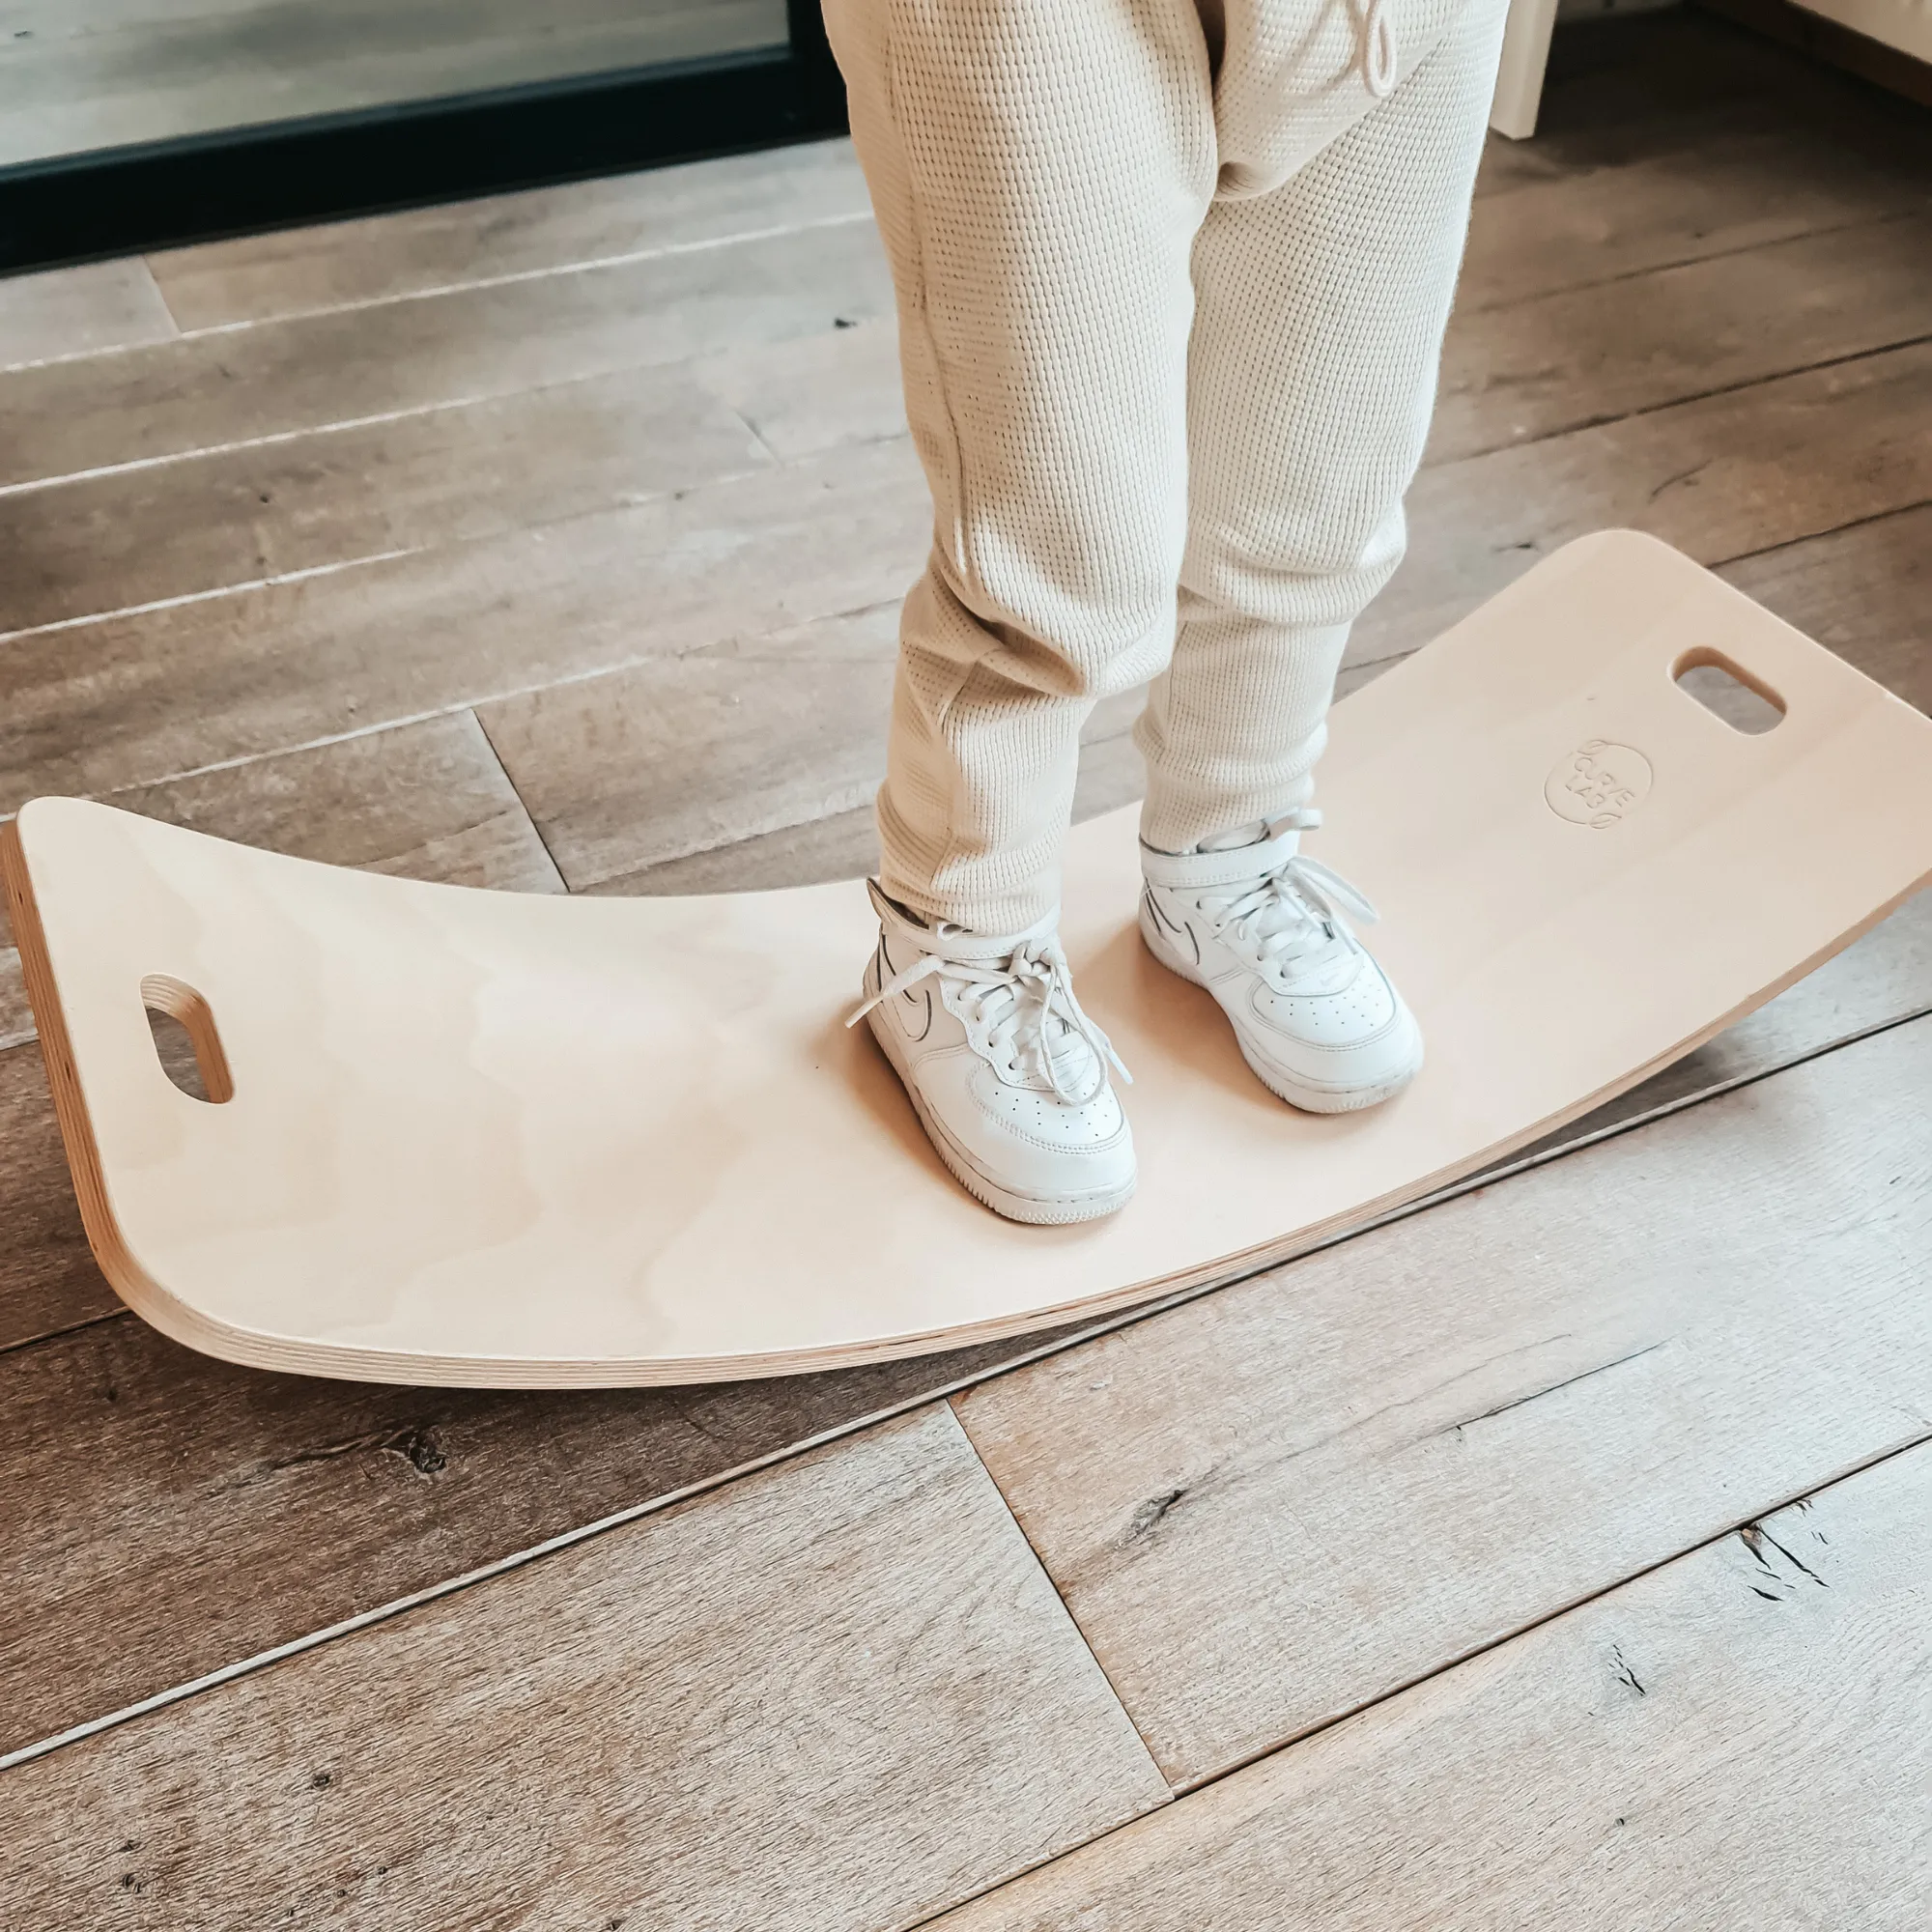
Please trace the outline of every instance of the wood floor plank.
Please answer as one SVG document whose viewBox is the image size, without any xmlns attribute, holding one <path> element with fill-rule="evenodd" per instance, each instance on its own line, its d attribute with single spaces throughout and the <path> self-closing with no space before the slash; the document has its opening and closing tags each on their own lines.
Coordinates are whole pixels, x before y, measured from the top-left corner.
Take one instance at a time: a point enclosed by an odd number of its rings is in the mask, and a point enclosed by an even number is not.
<svg viewBox="0 0 1932 1932">
<path fill-rule="evenodd" d="M 849 141 L 837 139 L 169 250 L 148 258 L 156 279 L 181 327 L 188 331 L 280 318 L 655 252 L 700 249 L 748 234 L 864 216 L 870 212 L 866 187 Z"/>
<path fill-rule="evenodd" d="M 573 891 L 665 859 L 674 859 L 858 808 L 870 798 L 883 775 L 885 732 L 894 674 L 892 662 L 724 661 L 683 658 L 658 662 L 599 679 L 558 686 L 479 708 L 483 725 Z"/>
<path fill-rule="evenodd" d="M 774 459 L 739 416 L 678 370 L 633 370 L 354 427 L 328 429 L 0 494 L 0 544 L 17 562 L 0 598 L 0 628 L 14 632 L 372 557 L 512 532 L 769 467 Z"/>
<path fill-rule="evenodd" d="M 1350 642 L 1349 662 L 1363 663 L 1415 649 L 1504 587 L 1543 555 L 1577 535 L 1608 526 L 1644 528 L 1710 566 L 1918 505 L 1932 497 L 1932 344 L 1889 352 L 1468 460 L 1423 469 L 1409 495 L 1410 553 L 1389 587 L 1363 614 Z"/>
<path fill-rule="evenodd" d="M 622 370 L 676 362 L 742 342 L 780 340 L 890 313 L 892 284 L 870 222 L 854 220 L 733 243 L 194 335 L 170 343 L 18 370 L 0 381 L 11 431 L 0 456 L 0 483 L 14 484 L 496 395 Z"/>
<path fill-rule="evenodd" d="M 7 1775 L 16 1908 L 42 1927 L 255 1927 L 294 1914 L 306 1925 L 458 1928 L 490 1926 L 779 1927 L 842 1932 L 902 1927 L 1164 1801 L 1166 1790 L 952 1419 L 936 1408 L 757 1476 L 36 1760 Z"/>
<path fill-rule="evenodd" d="M 656 861 L 582 888 L 593 895 L 667 895 L 762 890 L 863 876 L 876 870 L 878 854 L 873 807 L 869 799 L 863 805 L 672 859 Z M 1145 770 L 1130 736 L 1138 695 L 1130 695 L 1130 702 L 1097 710 L 1083 736 L 1072 813 L 1074 823 L 1135 802 L 1145 791 Z"/>
<path fill-rule="evenodd" d="M 400 876 L 512 892 L 559 893 L 564 884 L 474 716 L 462 712 L 111 795 L 115 806 L 211 835 L 323 862 Z"/>
<path fill-rule="evenodd" d="M 0 944 L 0 1051 L 35 1038 L 35 1029 L 26 997 L 18 952 L 11 943 Z M 9 938 L 5 931 L 0 931 L 0 939 Z"/>
<path fill-rule="evenodd" d="M 0 811 L 40 791 L 99 793 L 242 757 L 877 605 L 902 595 L 930 541 L 930 511 L 909 443 L 840 450 L 819 463 L 753 474 L 594 517 L 12 639 L 0 655 Z"/>
<path fill-rule="evenodd" d="M 0 1355 L 11 1428 L 0 1441 L 0 1490 L 12 1514 L 40 1524 L 30 1560 L 16 1564 L 0 1610 L 0 1751 L 13 1749 L 623 1511 L 701 1483 L 1013 1356 L 1012 1344 L 826 1375 L 684 1390 L 534 1393 L 410 1389 L 262 1374 L 193 1354 L 127 1316 Z"/>
<path fill-rule="evenodd" d="M 1923 174 L 1885 164 L 1799 125 L 1719 133 L 1690 149 L 1671 149 L 1577 178 L 1544 180 L 1481 197 L 1474 207 L 1457 301 L 1458 327 L 1484 310 L 1843 227 L 1926 206 L 1930 195 Z"/>
<path fill-rule="evenodd" d="M 777 456 L 789 462 L 847 444 L 907 435 L 895 322 L 886 317 L 778 344 L 729 350 L 693 365 L 694 379 L 744 418 Z"/>
<path fill-rule="evenodd" d="M 310 433 L 0 497 L 0 536 L 24 562 L 3 615 L 9 629 L 70 618 L 376 554 L 568 517 L 764 463 L 767 449 L 787 460 L 906 431 L 891 318 L 781 343 L 753 342 L 680 370 L 627 370 L 389 422 Z M 1479 328 L 1486 309 L 1649 269 L 1890 213 L 1927 199 L 1923 181 L 1793 128 L 1747 134 L 1484 200 L 1473 222 L 1457 326 Z M 664 189 L 672 215 L 693 199 L 688 170 Z M 363 230 L 412 214 L 333 230 L 351 258 Z M 635 179 L 622 185 L 631 217 L 649 203 Z M 609 199 L 602 184 L 541 193 Z M 251 241 L 249 249 L 294 246 L 286 236 Z M 819 183 L 828 171 L 808 155 L 805 182 Z M 786 179 L 764 158 L 767 186 Z"/>
<path fill-rule="evenodd" d="M 927 535 L 910 446 L 895 442 L 838 451 L 793 475 L 696 491 L 682 503 L 574 520 L 538 538 L 519 533 L 13 644 L 5 669 L 10 727 L 0 740 L 1 810 L 26 787 L 97 790 L 355 727 L 330 683 L 374 686 L 373 701 L 392 717 L 492 695 L 895 594 L 914 574 Z M 1359 626 L 1352 655 L 1361 662 L 1409 647 L 1490 594 L 1548 546 L 1606 522 L 1640 523 L 1711 562 L 1925 497 L 1926 440 L 1918 432 L 1932 367 L 1926 349 L 1899 351 L 1423 474 L 1414 494 L 1415 547 L 1409 565 Z M 890 475 L 853 524 L 810 526 L 813 501 L 839 505 Z M 705 545 L 743 546 L 756 568 L 721 581 Z M 668 614 L 673 636 L 639 638 L 632 611 Z M 699 529 L 707 513 L 741 529 Z M 735 601 L 761 588 L 762 613 Z M 724 589 L 714 624 L 698 614 Z"/>
<path fill-rule="evenodd" d="M 15 803 L 25 789 L 100 789 L 138 777 L 355 726 L 344 694 L 356 689 L 375 712 L 451 702 L 704 639 L 707 629 L 748 635 L 814 605 L 834 611 L 895 595 L 914 574 L 927 532 L 910 446 L 894 443 L 841 451 L 804 471 L 714 486 L 674 504 L 647 506 L 468 551 L 413 558 L 15 643 L 1 674 L 27 740 L 17 750 L 0 735 L 0 764 Z M 1463 614 L 1561 541 L 1607 523 L 1636 524 L 1712 563 L 1932 496 L 1932 463 L 1920 426 L 1932 404 L 1932 348 L 1913 348 L 1430 472 L 1413 492 L 1411 559 L 1359 625 L 1351 659 L 1394 656 Z M 665 855 L 663 847 L 582 874 L 614 877 Z M 723 545 L 750 561 L 724 578 L 712 565 Z M 652 612 L 651 634 L 639 637 L 632 611 Z"/>
<path fill-rule="evenodd" d="M 0 278 L 0 371 L 53 358 L 170 340 L 177 334 L 176 325 L 145 263 L 135 257 Z"/>
<path fill-rule="evenodd" d="M 1621 165 L 1637 156 L 1702 145 L 1723 131 L 1800 125 L 1843 146 L 1908 165 L 1924 160 L 1929 129 L 1912 103 L 1884 95 L 1694 7 L 1651 19 L 1625 9 L 1620 17 L 1568 21 L 1552 43 L 1535 140 L 1499 143 L 1511 179 L 1582 175 L 1598 167 Z"/>
<path fill-rule="evenodd" d="M 946 1932 L 1160 1932 L 1185 1925 L 1234 1932 L 1462 1932 L 1559 1924 L 1571 1932 L 1673 1925 L 1858 1926 L 1861 1932 L 1910 1932 L 1932 1915 L 1932 1450 L 1918 1449 L 1852 1476 L 945 1918 Z"/>
<path fill-rule="evenodd" d="M 1918 1020 L 1157 1318 L 955 1398 L 963 1422 L 1163 1770 L 1179 1786 L 1224 1772 L 1718 1533 L 1727 1524 L 1932 1432 L 1932 1122 L 1918 1102 L 1932 1080 L 1932 1020 Z"/>
<path fill-rule="evenodd" d="M 1922 711 L 1932 713 L 1932 500 L 1914 509 L 1744 558 L 1719 572 L 1743 591 L 1829 646 Z"/>
<path fill-rule="evenodd" d="M 531 1545 L 965 1378 L 989 1374 L 1051 1338 L 1037 1337 L 837 1375 L 688 1390 L 545 1395 L 387 1389 L 260 1375 L 188 1353 L 126 1315 L 0 1356 L 0 1409 L 15 1421 L 0 1438 L 0 1489 L 42 1525 L 33 1560 L 16 1566 L 0 1611 L 0 1686 L 7 1687 L 0 1750 L 48 1734 Z M 1568 1132 L 1579 1137 L 1639 1106 L 1685 1100 L 1721 1081 L 1762 1073 L 1932 1004 L 1932 895 L 1927 895 L 1711 1047 Z M 113 1306 L 84 1249 L 37 1059 L 30 1064 L 38 1114 L 1 1142 L 0 1309 L 61 1328 Z M 803 869 L 797 842 L 781 855 L 729 847 L 644 874 L 636 890 L 720 890 L 794 882 Z M 803 830 L 796 837 L 870 837 L 867 810 Z M 1088 748 L 1104 807 L 1112 748 L 1132 749 L 1120 734 Z M 0 1106 L 27 1059 L 0 1057 Z M 9 1202 L 21 1203 L 17 1249 L 8 1241 Z M 192 1579 L 193 1615 L 179 1613 L 182 1579 Z"/>
<path fill-rule="evenodd" d="M 80 1221 L 39 1046 L 30 1034 L 26 1041 L 0 1050 L 0 1350 L 118 1314 L 122 1306 L 95 1264 Z"/>
<path fill-rule="evenodd" d="M 1438 404 L 1429 444 L 1430 460 L 1444 463 L 1923 338 L 1932 302 L 1932 219 L 1913 216 L 1866 223 L 1515 304 L 1452 323 L 1444 350 Z"/>
</svg>

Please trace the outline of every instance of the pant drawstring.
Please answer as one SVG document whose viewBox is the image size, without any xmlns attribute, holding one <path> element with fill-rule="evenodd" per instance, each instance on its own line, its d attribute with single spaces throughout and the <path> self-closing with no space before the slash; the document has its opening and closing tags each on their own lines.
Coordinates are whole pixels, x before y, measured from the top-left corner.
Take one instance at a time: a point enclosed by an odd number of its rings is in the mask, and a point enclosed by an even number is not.
<svg viewBox="0 0 1932 1932">
<path fill-rule="evenodd" d="M 1367 91 L 1378 99 L 1386 99 L 1393 90 L 1397 71 L 1397 51 L 1394 31 L 1387 13 L 1387 0 L 1368 0 L 1362 30 L 1361 71 Z"/>
</svg>

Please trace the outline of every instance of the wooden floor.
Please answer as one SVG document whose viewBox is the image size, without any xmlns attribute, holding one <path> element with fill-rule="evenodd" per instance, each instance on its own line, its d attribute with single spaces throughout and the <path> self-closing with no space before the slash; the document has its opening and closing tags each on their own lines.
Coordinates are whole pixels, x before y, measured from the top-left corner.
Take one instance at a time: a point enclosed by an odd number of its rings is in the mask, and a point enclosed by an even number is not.
<svg viewBox="0 0 1932 1932">
<path fill-rule="evenodd" d="M 1753 1018 L 1527 1163 L 1272 1273 L 1091 1336 L 748 1387 L 565 1396 L 404 1390 L 258 1376 L 185 1353 L 120 1311 L 84 1250 L 14 958 L 0 971 L 0 1923 L 9 1927 L 759 1928 L 1280 1932 L 1279 1928 L 1923 1927 L 1932 1900 L 1932 895 Z M 927 514 L 897 398 L 887 275 L 849 152 L 838 143 L 0 283 L 0 809 L 64 790 L 327 861 L 521 891 L 659 892 L 806 880 L 865 867 L 897 599 L 921 558 Z M 1538 139 L 1490 155 L 1407 565 L 1357 630 L 1347 677 L 1366 679 L 1573 534 L 1614 523 L 1655 530 L 1924 707 L 1932 706 L 1932 152 L 1926 117 L 1690 14 L 1565 30 Z M 1081 810 L 1135 794 L 1126 706 L 1091 727 Z"/>
</svg>

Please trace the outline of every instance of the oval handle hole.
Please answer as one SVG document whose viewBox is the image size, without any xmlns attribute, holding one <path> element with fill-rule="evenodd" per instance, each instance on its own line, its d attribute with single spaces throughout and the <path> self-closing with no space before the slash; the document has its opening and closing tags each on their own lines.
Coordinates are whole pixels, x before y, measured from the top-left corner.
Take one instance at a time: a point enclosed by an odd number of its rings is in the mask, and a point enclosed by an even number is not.
<svg viewBox="0 0 1932 1932">
<path fill-rule="evenodd" d="M 157 1058 L 164 1073 L 181 1092 L 199 1101 L 219 1105 L 233 1098 L 234 1082 L 209 1002 L 197 990 L 169 975 L 144 976 L 140 988 Z"/>
<path fill-rule="evenodd" d="M 1747 735 L 1762 735 L 1780 724 L 1787 712 L 1784 702 L 1775 690 L 1718 651 L 1706 648 L 1690 651 L 1673 668 L 1672 678 L 1681 690 L 1730 727 Z"/>
</svg>

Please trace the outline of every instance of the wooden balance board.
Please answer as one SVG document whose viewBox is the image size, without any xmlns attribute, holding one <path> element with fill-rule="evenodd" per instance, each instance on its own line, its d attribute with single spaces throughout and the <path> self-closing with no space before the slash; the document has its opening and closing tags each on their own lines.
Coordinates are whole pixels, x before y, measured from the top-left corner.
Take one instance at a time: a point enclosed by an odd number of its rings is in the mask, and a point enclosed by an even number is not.
<svg viewBox="0 0 1932 1932">
<path fill-rule="evenodd" d="M 844 1028 L 875 933 L 861 882 L 700 897 L 554 899 L 396 880 L 266 854 L 75 799 L 36 799 L 10 829 L 5 860 L 16 932 L 87 1233 L 106 1276 L 135 1312 L 180 1342 L 241 1363 L 352 1378 L 483 1386 L 631 1385 L 765 1376 L 952 1347 L 1092 1316 L 1280 1258 L 1467 1173 L 1630 1087 L 1754 1008 L 1869 926 L 1932 874 L 1932 723 L 1681 556 L 1645 537 L 1612 532 L 1574 543 L 1451 632 L 1335 708 L 1313 850 L 1381 902 L 1375 944 L 1427 1031 L 1428 1067 L 1393 1103 L 1350 1117 L 1294 1113 L 1254 1081 L 1209 998 L 1155 967 L 1138 940 L 1136 816 L 1125 810 L 1075 830 L 1067 853 L 1063 929 L 1083 1000 L 1129 1065 L 1141 1190 L 1116 1218 L 1059 1230 L 1009 1225 L 970 1200 L 943 1171 L 867 1030 Z M 1786 711 L 1763 736 L 1738 732 L 1672 681 L 1698 663 L 1717 663 Z M 159 1065 L 143 1006 L 175 1013 L 194 1037 L 211 1100 L 180 1092 Z"/>
</svg>

